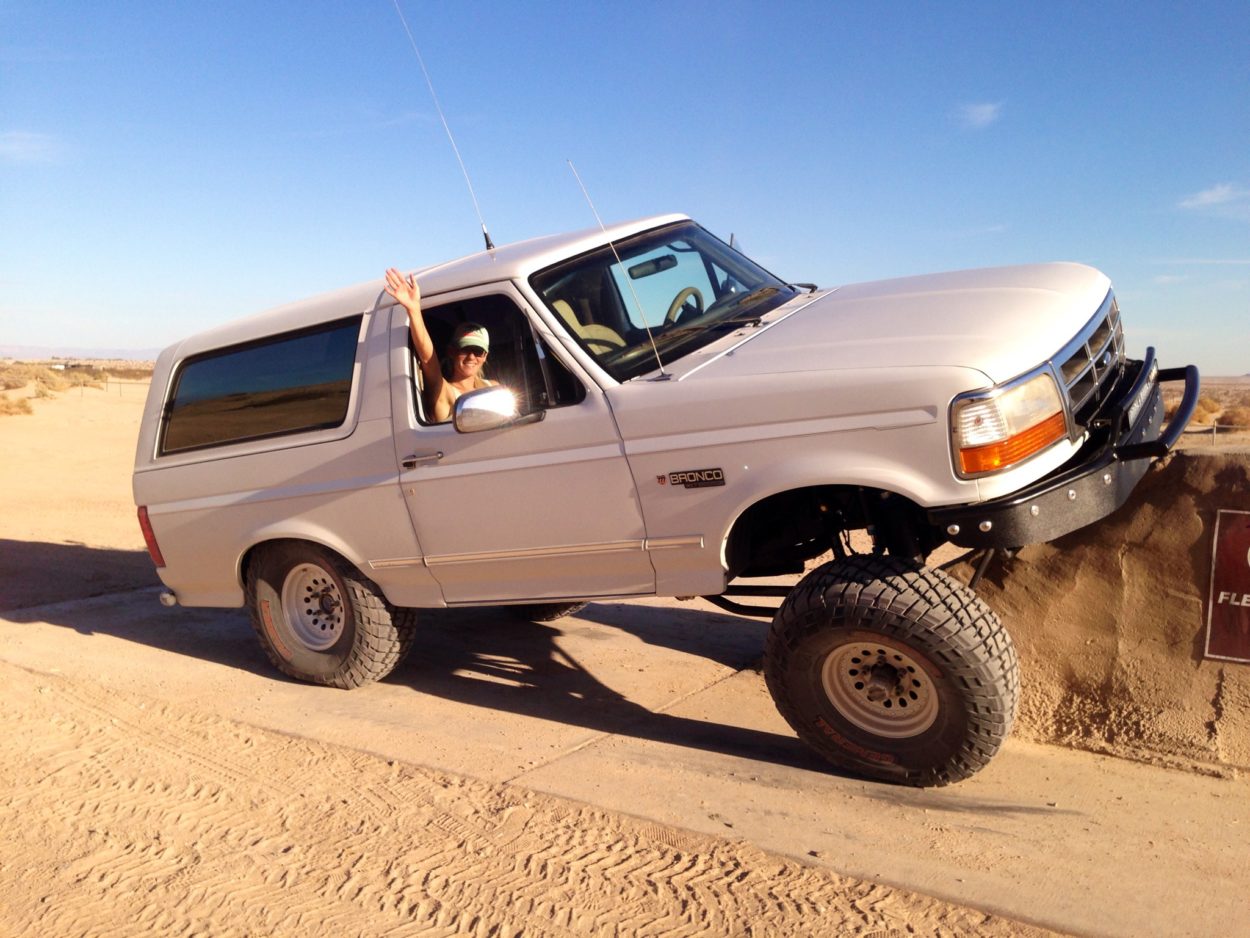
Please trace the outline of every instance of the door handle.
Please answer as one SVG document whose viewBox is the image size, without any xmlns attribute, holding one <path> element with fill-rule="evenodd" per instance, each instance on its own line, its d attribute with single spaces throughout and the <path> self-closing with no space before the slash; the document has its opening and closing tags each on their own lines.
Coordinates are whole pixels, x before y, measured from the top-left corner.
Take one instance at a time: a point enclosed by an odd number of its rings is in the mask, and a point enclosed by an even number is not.
<svg viewBox="0 0 1250 938">
<path fill-rule="evenodd" d="M 444 457 L 443 452 L 439 451 L 434 453 L 421 455 L 413 454 L 406 457 L 400 462 L 403 469 L 416 469 L 418 465 L 436 462 Z"/>
</svg>

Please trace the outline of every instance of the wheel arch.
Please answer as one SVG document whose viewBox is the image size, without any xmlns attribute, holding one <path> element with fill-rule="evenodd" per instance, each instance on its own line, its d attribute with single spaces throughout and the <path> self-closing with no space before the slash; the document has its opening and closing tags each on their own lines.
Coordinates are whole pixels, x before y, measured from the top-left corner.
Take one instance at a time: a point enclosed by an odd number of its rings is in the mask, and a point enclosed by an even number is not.
<svg viewBox="0 0 1250 938">
<path fill-rule="evenodd" d="M 790 488 L 764 495 L 741 507 L 721 539 L 721 556 L 729 578 L 746 575 L 758 576 L 801 571 L 803 562 L 829 550 L 842 531 L 871 528 L 875 543 L 892 554 L 911 556 L 928 552 L 943 539 L 928 523 L 924 508 L 905 494 L 871 486 L 848 484 L 818 484 Z"/>
<path fill-rule="evenodd" d="M 246 597 L 247 579 L 249 567 L 262 552 L 285 545 L 308 544 L 329 552 L 339 559 L 353 567 L 363 576 L 368 577 L 366 570 L 359 559 L 354 559 L 351 555 L 337 539 L 304 535 L 298 536 L 290 534 L 274 534 L 257 540 L 239 554 L 236 564 L 236 581 Z"/>
<path fill-rule="evenodd" d="M 760 462 L 739 480 L 740 497 L 735 508 L 723 514 L 732 520 L 722 529 L 720 544 L 722 565 L 732 579 L 741 562 L 743 540 L 755 520 L 777 508 L 793 510 L 793 501 L 806 499 L 814 513 L 822 500 L 845 507 L 864 499 L 872 508 L 859 510 L 860 518 L 852 518 L 844 529 L 853 530 L 893 519 L 907 522 L 900 526 L 926 532 L 915 550 L 900 550 L 908 539 L 898 531 L 884 531 L 885 542 L 894 544 L 895 552 L 916 556 L 932 540 L 934 546 L 946 539 L 942 532 L 932 532 L 924 512 L 931 507 L 977 500 L 976 484 L 955 479 L 944 455 L 940 466 L 915 461 L 916 441 L 911 435 L 875 434 L 876 448 L 869 447 L 858 434 L 837 439 L 841 445 L 803 448 L 781 461 Z"/>
</svg>

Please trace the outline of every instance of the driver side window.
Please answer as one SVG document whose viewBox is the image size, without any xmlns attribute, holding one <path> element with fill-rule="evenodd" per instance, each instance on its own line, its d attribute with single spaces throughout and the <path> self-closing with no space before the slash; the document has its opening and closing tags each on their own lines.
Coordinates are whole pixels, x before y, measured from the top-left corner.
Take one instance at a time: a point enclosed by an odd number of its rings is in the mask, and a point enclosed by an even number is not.
<svg viewBox="0 0 1250 938">
<path fill-rule="evenodd" d="M 451 363 L 447 357 L 452 337 L 458 327 L 465 323 L 475 323 L 485 327 L 489 336 L 489 350 L 481 375 L 491 382 L 510 388 L 516 396 L 521 414 L 578 403 L 585 397 L 585 387 L 544 347 L 537 343 L 528 320 L 510 297 L 500 294 L 489 294 L 441 304 L 434 298 L 422 306 L 422 312 L 446 377 L 451 375 Z M 413 367 L 415 409 L 421 424 L 434 424 L 429 406 L 419 386 L 421 369 Z"/>
</svg>

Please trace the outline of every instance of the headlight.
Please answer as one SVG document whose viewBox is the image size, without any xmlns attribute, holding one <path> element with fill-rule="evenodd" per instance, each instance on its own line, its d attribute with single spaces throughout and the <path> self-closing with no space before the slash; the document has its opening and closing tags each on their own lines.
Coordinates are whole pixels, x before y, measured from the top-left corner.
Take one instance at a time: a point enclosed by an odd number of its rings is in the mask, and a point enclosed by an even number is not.
<svg viewBox="0 0 1250 938">
<path fill-rule="evenodd" d="M 974 476 L 1010 467 L 1040 452 L 1067 435 L 1066 421 L 1058 388 L 1050 372 L 1042 372 L 1020 383 L 986 392 L 978 392 L 956 399 L 951 410 L 956 466 L 961 476 Z"/>
</svg>

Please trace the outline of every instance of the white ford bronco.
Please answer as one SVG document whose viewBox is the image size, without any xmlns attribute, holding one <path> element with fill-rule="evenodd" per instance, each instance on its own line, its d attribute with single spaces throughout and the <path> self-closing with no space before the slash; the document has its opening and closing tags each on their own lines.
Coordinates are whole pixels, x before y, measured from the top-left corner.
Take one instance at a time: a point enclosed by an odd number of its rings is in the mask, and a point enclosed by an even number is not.
<svg viewBox="0 0 1250 938">
<path fill-rule="evenodd" d="M 825 289 L 780 280 L 682 215 L 673 215 L 510 245 L 416 272 L 426 322 L 440 350 L 462 323 L 478 323 L 489 332 L 488 387 L 461 395 L 449 422 L 435 423 L 424 400 L 405 310 L 375 281 L 222 326 L 179 342 L 160 354 L 143 418 L 132 482 L 141 524 L 169 605 L 249 607 L 255 631 L 275 666 L 298 678 L 350 689 L 388 675 L 413 641 L 420 608 L 497 605 L 530 617 L 553 618 L 600 598 L 700 596 L 738 613 L 759 613 L 741 597 L 784 594 L 765 646 L 765 676 L 779 710 L 801 738 L 844 771 L 917 785 L 940 785 L 969 776 L 989 761 L 1009 731 L 1018 699 L 1018 665 L 1010 637 L 973 590 L 924 561 L 946 541 L 985 554 L 1052 539 L 1109 515 L 1175 440 L 1197 402 L 1198 374 L 1193 366 L 1160 371 L 1151 348 L 1140 361 L 1127 359 L 1119 310 L 1107 277 L 1085 265 L 1053 264 L 958 272 Z M 1184 401 L 1165 430 L 1159 383 L 1184 380 Z M 803 572 L 810 560 L 830 554 L 791 589 L 744 581 Z M 872 551 L 852 549 L 849 531 L 870 534 Z"/>
</svg>

